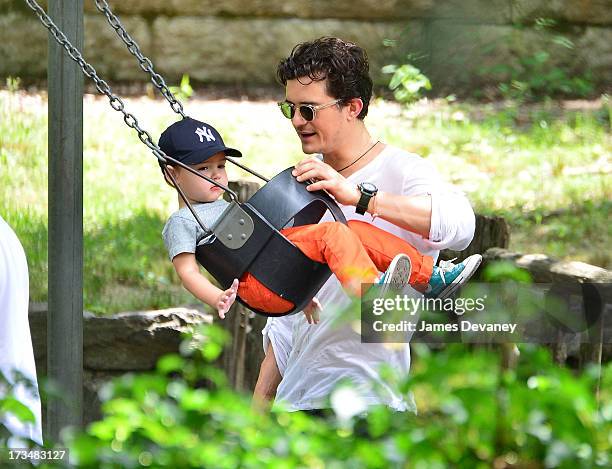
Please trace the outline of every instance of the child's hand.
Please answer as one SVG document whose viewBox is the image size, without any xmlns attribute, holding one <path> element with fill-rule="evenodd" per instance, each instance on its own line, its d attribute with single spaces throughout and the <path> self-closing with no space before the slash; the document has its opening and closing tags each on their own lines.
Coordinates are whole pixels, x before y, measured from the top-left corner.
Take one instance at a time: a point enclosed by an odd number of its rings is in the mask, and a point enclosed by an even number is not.
<svg viewBox="0 0 612 469">
<path fill-rule="evenodd" d="M 221 319 L 224 319 L 226 314 L 235 301 L 237 293 L 239 283 L 238 279 L 234 279 L 234 280 L 230 288 L 222 292 L 218 300 L 217 305 L 218 314 Z"/>
<path fill-rule="evenodd" d="M 308 305 L 304 309 L 304 313 L 309 324 L 318 324 L 319 320 L 319 313 L 322 309 L 322 306 L 319 301 L 315 296 Z"/>
</svg>

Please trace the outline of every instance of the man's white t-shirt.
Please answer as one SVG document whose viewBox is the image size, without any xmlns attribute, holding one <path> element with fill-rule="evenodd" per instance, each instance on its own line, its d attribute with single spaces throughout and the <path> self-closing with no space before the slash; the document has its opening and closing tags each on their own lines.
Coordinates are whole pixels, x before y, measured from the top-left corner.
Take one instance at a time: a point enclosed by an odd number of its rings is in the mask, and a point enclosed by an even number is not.
<svg viewBox="0 0 612 469">
<path fill-rule="evenodd" d="M 264 351 L 271 342 L 282 378 L 276 394 L 276 402 L 291 410 L 307 410 L 327 407 L 330 394 L 341 381 L 349 380 L 367 405 L 384 404 L 401 411 L 417 411 L 412 396 L 404 397 L 381 379 L 379 372 L 381 366 L 389 366 L 401 376 L 407 376 L 410 366 L 410 352 L 408 343 L 396 349 L 385 344 L 361 343 L 360 336 L 347 321 L 337 321 L 338 313 L 349 305 L 350 301 L 336 277 L 332 276 L 317 294 L 322 306 L 319 325 L 309 325 L 303 314 L 268 319 L 263 332 Z M 441 249 L 463 250 L 468 246 L 474 234 L 475 221 L 474 212 L 465 196 L 441 180 L 437 172 L 431 164 L 419 156 L 388 145 L 374 160 L 350 176 L 348 180 L 356 185 L 361 182 L 372 182 L 380 191 L 408 196 L 431 194 L 432 206 L 431 225 L 429 239 L 403 229 L 377 217 L 373 224 L 409 242 L 423 254 L 431 256 L 436 260 Z M 371 214 L 357 215 L 354 206 L 340 206 L 346 218 L 372 223 Z M 332 220 L 328 213 L 323 220 Z"/>
<path fill-rule="evenodd" d="M 18 239 L 8 224 L 0 216 L 0 370 L 10 382 L 14 385 L 14 370 L 18 371 L 33 383 L 32 389 L 20 384 L 14 386 L 12 392 L 13 396 L 32 411 L 36 419 L 35 423 L 23 423 L 10 414 L 1 421 L 15 437 L 28 438 L 42 445 L 41 407 L 40 398 L 38 394 L 35 364 L 28 319 L 29 285 L 27 262 L 24 251 Z M 11 444 L 19 444 L 18 440 Z"/>
</svg>

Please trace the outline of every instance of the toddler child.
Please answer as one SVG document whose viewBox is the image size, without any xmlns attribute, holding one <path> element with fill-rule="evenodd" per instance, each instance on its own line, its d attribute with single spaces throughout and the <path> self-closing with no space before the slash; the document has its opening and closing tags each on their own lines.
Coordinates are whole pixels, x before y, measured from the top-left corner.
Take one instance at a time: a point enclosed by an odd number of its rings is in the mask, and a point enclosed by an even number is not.
<svg viewBox="0 0 612 469">
<path fill-rule="evenodd" d="M 282 229 L 281 233 L 308 257 L 314 261 L 326 263 L 347 291 L 356 296 L 361 296 L 361 284 L 382 284 L 383 288 L 391 287 L 399 291 L 408 283 L 427 297 L 446 298 L 473 275 L 482 259 L 480 255 L 472 255 L 459 264 L 445 261 L 434 267 L 432 257 L 423 255 L 404 240 L 366 222 L 351 220 L 348 225 L 338 222 L 325 222 Z M 293 309 L 294 305 L 271 291 L 247 271 L 226 290 L 220 289 L 201 274 L 195 256 L 196 246 L 211 243 L 214 235 L 203 230 L 179 195 L 179 210 L 172 214 L 163 229 L 163 239 L 176 271 L 183 284 L 196 298 L 215 308 L 222 319 L 238 295 L 248 306 L 273 314 L 283 314 Z M 210 125 L 188 117 L 169 126 L 161 135 L 159 145 L 165 154 L 191 167 L 219 184 L 227 186 L 228 180 L 225 168 L 226 156 L 241 157 L 239 150 L 226 147 L 219 133 Z M 229 204 L 221 198 L 223 189 L 178 166 L 168 165 L 167 170 L 171 172 L 205 226 L 212 226 Z M 306 312 L 310 323 L 316 302 L 316 298 Z"/>
</svg>

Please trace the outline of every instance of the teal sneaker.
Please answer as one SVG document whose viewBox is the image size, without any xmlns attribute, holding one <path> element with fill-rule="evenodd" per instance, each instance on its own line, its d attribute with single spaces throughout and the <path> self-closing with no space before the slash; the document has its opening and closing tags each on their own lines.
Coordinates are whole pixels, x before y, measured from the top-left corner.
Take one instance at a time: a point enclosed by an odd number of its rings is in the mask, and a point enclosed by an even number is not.
<svg viewBox="0 0 612 469">
<path fill-rule="evenodd" d="M 374 284 L 380 286 L 379 293 L 381 296 L 385 296 L 390 290 L 402 292 L 407 285 L 409 285 L 409 280 L 411 273 L 411 262 L 409 257 L 404 254 L 399 254 L 394 257 L 388 268 Z"/>
<path fill-rule="evenodd" d="M 482 256 L 478 254 L 474 254 L 458 264 L 453 263 L 454 259 L 447 261 L 440 261 L 439 266 L 434 266 L 432 275 L 424 295 L 427 298 L 436 298 L 443 299 L 451 295 L 473 275 L 482 261 Z"/>
</svg>

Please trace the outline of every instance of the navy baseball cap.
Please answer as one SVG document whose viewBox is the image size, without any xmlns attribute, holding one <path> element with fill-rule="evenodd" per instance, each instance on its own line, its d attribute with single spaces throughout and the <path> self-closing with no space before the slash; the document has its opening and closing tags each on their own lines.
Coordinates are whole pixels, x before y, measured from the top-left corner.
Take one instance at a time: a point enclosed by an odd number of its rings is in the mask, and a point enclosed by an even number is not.
<svg viewBox="0 0 612 469">
<path fill-rule="evenodd" d="M 227 156 L 242 157 L 241 152 L 235 149 L 226 147 L 220 134 L 214 127 L 206 123 L 198 121 L 189 117 L 186 117 L 180 121 L 176 122 L 168 127 L 161 135 L 159 141 L 159 146 L 165 154 L 187 165 L 193 165 L 201 163 L 207 160 L 218 152 L 224 152 Z"/>
</svg>

